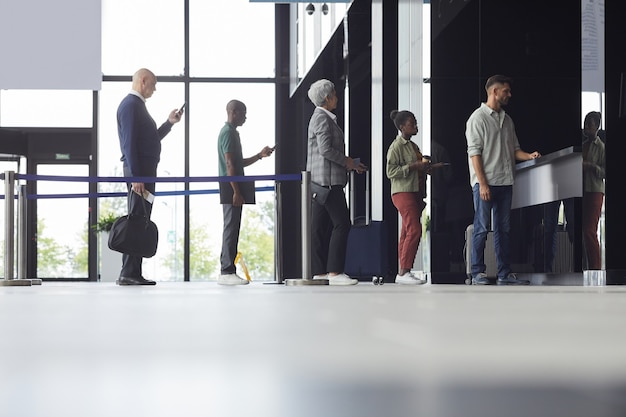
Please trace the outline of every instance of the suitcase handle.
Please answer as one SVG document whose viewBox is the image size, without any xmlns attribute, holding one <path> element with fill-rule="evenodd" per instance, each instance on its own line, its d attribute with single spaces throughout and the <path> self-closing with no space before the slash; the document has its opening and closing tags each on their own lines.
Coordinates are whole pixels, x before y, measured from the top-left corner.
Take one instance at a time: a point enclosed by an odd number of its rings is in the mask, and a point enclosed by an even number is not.
<svg viewBox="0 0 626 417">
<path fill-rule="evenodd" d="M 365 225 L 369 225 L 371 223 L 370 200 L 370 173 L 368 169 L 365 173 L 365 221 L 366 221 Z M 355 180 L 355 172 L 357 171 L 351 170 L 349 176 L 350 174 L 350 219 L 353 226 L 355 222 L 355 207 L 356 203 Z"/>
</svg>

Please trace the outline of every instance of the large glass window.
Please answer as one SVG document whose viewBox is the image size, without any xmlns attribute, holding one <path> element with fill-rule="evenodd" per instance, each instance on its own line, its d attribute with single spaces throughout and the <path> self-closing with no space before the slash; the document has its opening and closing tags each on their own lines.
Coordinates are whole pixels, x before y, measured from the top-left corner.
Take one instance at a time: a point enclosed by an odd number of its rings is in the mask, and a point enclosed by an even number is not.
<svg viewBox="0 0 626 417">
<path fill-rule="evenodd" d="M 134 73 L 137 69 L 145 67 L 160 75 L 180 75 L 184 73 L 184 1 L 158 0 L 144 0 L 120 1 L 102 0 L 102 65 L 103 73 L 107 75 L 122 75 Z M 224 2 L 214 2 L 218 5 Z"/>
<path fill-rule="evenodd" d="M 275 146 L 275 83 L 246 82 L 245 78 L 274 78 L 275 43 L 274 34 L 275 4 L 252 4 L 245 0 L 233 0 L 226 2 L 212 2 L 189 0 L 189 67 L 186 74 L 182 67 L 185 60 L 184 0 L 178 5 L 166 4 L 162 1 L 138 1 L 129 6 L 103 0 L 103 67 L 105 78 L 99 97 L 99 176 L 122 176 L 116 120 L 116 111 L 120 101 L 131 89 L 130 80 L 120 81 L 109 76 L 130 76 L 140 67 L 150 68 L 158 77 L 157 91 L 145 104 L 158 125 L 166 119 L 169 112 L 186 102 L 186 111 L 183 119 L 162 142 L 162 151 L 157 176 L 162 177 L 185 177 L 185 161 L 189 160 L 189 176 L 217 176 L 217 137 L 226 119 L 226 103 L 232 99 L 242 100 L 248 107 L 248 120 L 240 129 L 245 156 L 255 155 L 266 145 Z M 159 247 L 155 257 L 144 260 L 144 272 L 147 277 L 161 281 L 178 281 L 184 279 L 185 245 L 184 220 L 189 215 L 190 231 L 190 280 L 215 280 L 219 273 L 219 258 L 221 247 L 222 210 L 217 193 L 218 182 L 190 182 L 189 211 L 185 207 L 185 197 L 158 194 L 185 190 L 185 183 L 158 183 L 152 218 L 159 227 L 160 237 Z M 273 279 L 273 181 L 257 182 L 256 186 L 270 188 L 257 191 L 257 204 L 245 207 L 239 247 L 253 280 Z M 99 209 L 101 215 L 108 211 L 126 212 L 125 197 L 100 198 Z M 273 174 L 275 165 L 273 156 L 246 168 L 246 175 Z M 100 184 L 99 192 L 126 191 L 123 183 Z M 224 83 L 199 78 L 227 78 Z M 176 82 L 163 76 L 177 75 Z M 189 154 L 185 155 L 186 140 L 189 146 Z M 140 22 L 128 16 L 141 16 Z M 185 123 L 189 123 L 189 132 L 185 131 Z M 185 97 L 185 85 L 190 93 Z M 244 274 L 240 266 L 237 273 Z"/>
<path fill-rule="evenodd" d="M 85 199 L 74 198 L 58 199 L 39 199 L 37 203 L 37 278 L 86 278 L 88 274 L 87 242 L 88 236 L 88 205 Z M 49 194 L 75 194 L 88 192 L 88 184 L 84 182 L 74 182 L 38 181 L 37 186 L 37 193 L 42 195 Z M 82 176 L 88 176 L 88 165 L 69 165 L 55 164 L 53 165 L 38 165 L 37 175 Z"/>
<path fill-rule="evenodd" d="M 160 244 L 155 257 L 144 260 L 144 268 L 150 276 L 156 277 L 160 280 L 182 280 L 184 275 L 183 252 L 183 238 L 184 202 L 182 196 L 158 196 L 155 200 L 151 219 L 160 227 Z M 117 108 L 121 100 L 127 95 L 131 88 L 131 82 L 103 82 L 103 88 L 100 94 L 99 151 L 100 162 L 99 166 L 100 176 L 123 176 L 120 148 L 117 131 Z M 160 177 L 184 177 L 185 120 L 175 125 L 162 142 L 162 152 L 157 174 Z M 157 91 L 146 102 L 147 107 L 158 126 L 166 121 L 171 110 L 179 108 L 184 103 L 184 88 L 182 83 L 157 82 Z M 126 197 L 101 198 L 99 202 L 99 215 L 104 216 L 110 213 L 119 214 L 126 214 Z M 156 187 L 157 193 L 184 190 L 184 184 L 179 183 L 159 182 Z M 99 192 L 126 192 L 125 183 L 99 183 Z"/>
<path fill-rule="evenodd" d="M 103 82 L 97 101 L 98 176 L 122 177 L 116 117 L 117 106 L 131 88 L 130 76 L 139 68 L 148 68 L 158 76 L 157 92 L 145 104 L 158 125 L 165 121 L 170 111 L 187 102 L 185 117 L 162 142 L 161 160 L 157 172 L 158 177 L 184 177 L 188 167 L 192 176 L 216 176 L 216 137 L 226 119 L 225 105 L 235 97 L 248 105 L 248 122 L 240 128 L 245 156 L 257 154 L 265 145 L 274 146 L 275 70 L 274 3 L 257 4 L 242 0 L 219 2 L 199 0 L 134 0 L 130 2 L 102 0 L 102 62 Z M 219 271 L 219 253 L 221 241 L 221 207 L 216 194 L 204 193 L 189 196 L 190 210 L 185 210 L 186 197 L 166 194 L 185 190 L 185 184 L 158 182 L 152 217 L 160 229 L 160 244 L 156 257 L 144 260 L 145 276 L 161 281 L 184 279 L 185 245 L 184 223 L 188 215 L 191 223 L 191 279 L 215 279 Z M 21 90 L 0 92 L 0 127 L 93 127 L 93 91 L 52 91 Z M 273 194 L 271 190 L 257 192 L 257 205 L 246 207 L 242 229 L 241 247 L 253 278 L 273 278 Z M 73 215 L 77 229 L 72 234 L 72 243 L 62 242 L 56 245 L 72 255 L 73 265 L 47 265 L 48 259 L 40 258 L 41 274 L 51 277 L 82 277 L 86 275 L 86 251 L 75 252 L 71 245 L 85 243 L 87 221 Z M 101 197 L 98 202 L 99 215 L 126 214 L 126 197 Z M 274 174 L 274 158 L 269 158 L 248 168 L 246 175 Z M 98 183 L 98 192 L 127 192 L 124 182 Z M 60 170 L 68 176 L 75 167 L 42 165 L 39 173 Z M 190 183 L 191 190 L 217 189 L 217 183 Z M 40 185 L 51 193 L 61 192 L 57 183 Z M 45 224 L 40 230 L 50 230 L 52 219 L 40 218 Z M 85 205 L 85 200 L 77 199 L 58 203 Z M 257 187 L 273 187 L 273 181 L 257 182 Z M 219 83 L 202 77 L 227 79 L 226 83 Z M 185 10 L 189 10 L 189 27 L 185 27 Z M 259 78 L 269 78 L 268 84 L 258 83 Z M 57 204 L 51 200 L 41 205 Z M 85 177 L 89 171 L 79 171 Z M 188 122 L 191 132 L 185 131 Z"/>
<path fill-rule="evenodd" d="M 337 27 L 343 19 L 350 4 L 348 3 L 315 3 L 303 2 L 294 5 L 296 17 L 297 34 L 294 54 L 296 61 L 296 76 L 298 81 L 302 79 L 314 63 L 317 57 L 335 31 Z"/>
<path fill-rule="evenodd" d="M 2 90 L 0 94 L 0 126 L 5 127 L 92 127 L 92 107 L 93 95 L 91 91 L 64 90 Z"/>
<path fill-rule="evenodd" d="M 99 145 L 98 150 L 100 158 L 99 168 L 100 174 L 105 176 L 110 175 L 117 171 L 121 173 L 120 150 L 117 129 L 117 109 L 121 101 L 131 91 L 131 83 L 129 82 L 104 83 L 100 93 L 99 126 Z M 146 107 L 158 126 L 166 121 L 171 111 L 180 107 L 184 101 L 184 88 L 182 83 L 175 83 L 157 82 L 157 91 L 146 102 Z M 172 176 L 184 176 L 184 159 L 185 123 L 182 119 L 162 141 L 161 161 L 159 165 L 159 172 L 169 171 Z"/>
<path fill-rule="evenodd" d="M 274 26 L 275 5 L 271 3 L 251 3 L 247 0 L 212 1 L 200 0 L 190 0 L 190 75 L 200 77 L 273 77 L 275 73 L 274 68 L 275 47 Z"/>
<path fill-rule="evenodd" d="M 191 85 L 190 94 L 190 167 L 191 175 L 202 176 L 218 175 L 217 164 L 217 138 L 220 131 L 227 119 L 226 106 L 230 100 L 235 99 L 242 101 L 247 106 L 247 119 L 243 126 L 238 128 L 241 136 L 244 157 L 256 154 L 265 146 L 275 146 L 275 96 L 273 84 L 223 83 L 215 84 L 195 83 Z M 272 174 L 275 166 L 264 160 L 246 168 L 246 175 Z"/>
<path fill-rule="evenodd" d="M 99 172 L 101 176 L 122 175 L 122 164 L 120 160 L 121 154 L 117 130 L 117 108 L 122 99 L 127 95 L 131 88 L 131 82 L 110 83 L 104 83 L 100 96 L 99 145 L 98 149 L 99 155 Z M 158 167 L 158 175 L 177 176 L 184 176 L 185 123 L 182 119 L 161 142 L 162 147 L 161 160 Z M 157 82 L 157 91 L 146 102 L 146 107 L 158 126 L 166 121 L 170 112 L 180 107 L 184 101 L 183 83 L 169 83 Z M 159 184 L 157 191 L 165 190 L 172 187 L 170 183 Z"/>
<path fill-rule="evenodd" d="M 275 97 L 273 84 L 204 84 L 193 83 L 190 90 L 191 115 L 190 122 L 190 173 L 192 177 L 218 176 L 217 137 L 227 119 L 226 104 L 232 99 L 237 99 L 245 103 L 247 108 L 247 119 L 244 125 L 238 128 L 241 138 L 244 157 L 253 156 L 265 146 L 275 146 Z M 190 258 L 191 280 L 214 280 L 219 272 L 219 256 L 221 248 L 222 210 L 218 194 L 209 190 L 218 190 L 217 182 L 204 183 L 194 182 L 189 187 L 199 193 L 191 196 L 190 203 L 190 230 L 191 249 Z M 239 249 L 254 280 L 273 280 L 273 203 L 274 195 L 273 191 L 257 191 L 256 196 L 257 204 L 244 207 Z M 257 162 L 245 169 L 246 175 L 273 175 L 275 171 L 274 156 Z M 255 184 L 257 188 L 274 186 L 272 181 L 260 181 Z"/>
</svg>

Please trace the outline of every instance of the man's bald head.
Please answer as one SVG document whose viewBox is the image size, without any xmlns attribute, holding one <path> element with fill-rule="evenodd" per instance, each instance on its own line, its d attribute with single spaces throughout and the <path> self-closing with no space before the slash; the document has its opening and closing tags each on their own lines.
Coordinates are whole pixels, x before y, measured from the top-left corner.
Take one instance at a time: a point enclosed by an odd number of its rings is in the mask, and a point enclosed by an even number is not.
<svg viewBox="0 0 626 417">
<path fill-rule="evenodd" d="M 141 68 L 134 73 L 132 79 L 132 89 L 140 93 L 146 99 L 152 96 L 153 92 L 156 91 L 156 82 L 157 82 L 155 74 L 151 71 L 145 68 Z"/>
<path fill-rule="evenodd" d="M 226 109 L 228 113 L 239 110 L 246 110 L 246 107 L 244 103 L 238 100 L 232 100 L 227 103 Z"/>
<path fill-rule="evenodd" d="M 232 100 L 227 103 L 226 107 L 228 122 L 237 127 L 243 125 L 246 119 L 246 115 L 247 111 L 246 107 L 244 103 L 238 100 Z"/>
</svg>

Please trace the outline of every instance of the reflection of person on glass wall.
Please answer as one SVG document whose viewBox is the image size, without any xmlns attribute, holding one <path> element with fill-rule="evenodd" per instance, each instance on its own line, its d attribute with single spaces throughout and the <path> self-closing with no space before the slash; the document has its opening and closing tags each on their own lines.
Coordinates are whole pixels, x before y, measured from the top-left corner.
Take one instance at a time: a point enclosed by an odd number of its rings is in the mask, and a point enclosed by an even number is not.
<svg viewBox="0 0 626 417">
<path fill-rule="evenodd" d="M 544 229 L 543 232 L 543 249 L 544 251 L 542 272 L 552 273 L 554 269 L 554 261 L 556 257 L 558 245 L 558 236 L 557 238 L 559 215 L 561 203 L 563 203 L 563 217 L 565 229 L 568 235 L 569 242 L 573 244 L 574 240 L 574 198 L 568 198 L 568 199 L 549 202 L 539 206 L 543 220 Z M 540 264 L 535 266 L 539 268 Z"/>
<path fill-rule="evenodd" d="M 441 168 L 431 172 L 431 187 L 430 200 L 432 205 L 431 210 L 431 226 L 433 232 L 442 232 L 446 230 L 449 190 L 454 173 L 452 167 L 449 163 L 450 159 L 449 153 L 445 147 L 435 140 L 431 140 L 431 162 L 434 164 L 441 163 L 445 164 Z"/>
<path fill-rule="evenodd" d="M 598 134 L 601 122 L 601 112 L 589 112 L 585 117 L 583 131 L 584 139 L 582 147 L 583 165 L 583 198 L 582 202 L 583 208 L 582 224 L 584 244 L 587 260 L 587 267 L 591 270 L 597 270 L 602 269 L 601 252 L 597 234 L 597 230 L 603 203 L 605 188 L 605 146 Z"/>
</svg>

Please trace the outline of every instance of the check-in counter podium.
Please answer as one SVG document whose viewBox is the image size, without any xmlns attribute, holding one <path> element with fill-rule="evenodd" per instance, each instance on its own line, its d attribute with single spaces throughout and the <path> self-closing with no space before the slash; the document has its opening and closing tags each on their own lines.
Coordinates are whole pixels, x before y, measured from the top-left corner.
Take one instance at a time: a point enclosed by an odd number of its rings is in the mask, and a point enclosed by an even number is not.
<svg viewBox="0 0 626 417">
<path fill-rule="evenodd" d="M 576 197 L 583 197 L 582 154 L 579 148 L 569 147 L 533 160 L 521 162 L 516 165 L 516 174 L 513 188 L 512 205 L 513 209 L 531 206 Z"/>
<path fill-rule="evenodd" d="M 576 221 L 572 219 L 567 219 L 575 228 L 572 258 L 574 271 L 582 271 L 582 242 L 580 230 L 580 201 L 578 197 L 582 197 L 583 191 L 582 155 L 581 148 L 572 146 L 543 156 L 537 159 L 521 162 L 516 165 L 516 174 L 512 199 L 512 209 L 520 209 L 552 202 L 575 198 L 575 215 Z"/>
</svg>

